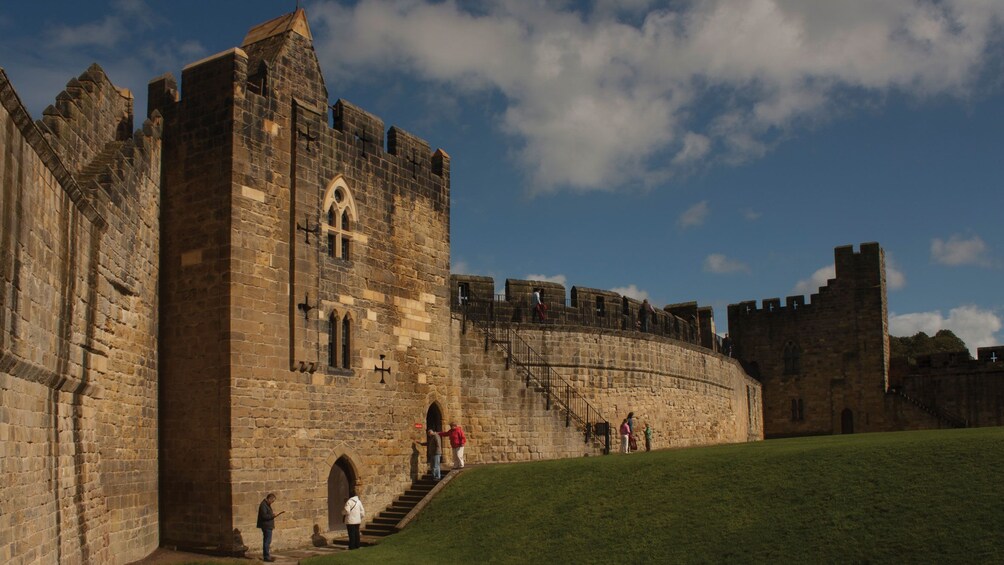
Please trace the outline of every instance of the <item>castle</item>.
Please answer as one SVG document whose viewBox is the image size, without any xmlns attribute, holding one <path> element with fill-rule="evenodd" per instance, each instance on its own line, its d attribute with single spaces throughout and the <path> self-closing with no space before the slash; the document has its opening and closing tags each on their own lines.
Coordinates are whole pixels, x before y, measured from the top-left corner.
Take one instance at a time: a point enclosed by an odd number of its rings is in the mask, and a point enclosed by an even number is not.
<svg viewBox="0 0 1004 565">
<path fill-rule="evenodd" d="M 647 333 L 632 326 L 639 303 L 612 293 L 573 286 L 569 304 L 562 286 L 509 279 L 506 297 L 494 297 L 494 280 L 450 275 L 450 155 L 343 100 L 330 107 L 305 14 L 301 9 L 250 29 L 240 46 L 186 66 L 179 82 L 167 74 L 150 81 L 147 116 L 134 132 L 132 94 L 116 87 L 96 64 L 71 81 L 38 121 L 33 120 L 0 70 L 0 466 L 3 512 L 0 516 L 0 561 L 7 563 L 123 563 L 142 558 L 161 545 L 205 551 L 257 550 L 256 507 L 266 493 L 275 492 L 284 514 L 274 535 L 277 548 L 309 544 L 315 524 L 322 533 L 341 529 L 341 505 L 349 488 L 360 488 L 369 508 L 379 511 L 407 489 L 425 468 L 414 441 L 456 419 L 469 434 L 468 461 L 484 463 L 598 455 L 608 451 L 607 434 L 629 411 L 654 428 L 656 447 L 751 441 L 763 438 L 761 387 L 737 361 L 717 352 L 710 309 L 686 302 L 658 311 Z M 551 317 L 541 324 L 525 318 L 530 289 L 544 286 Z"/>
<path fill-rule="evenodd" d="M 1004 425 L 1004 346 L 978 348 L 977 360 L 968 360 L 968 353 L 929 356 L 919 359 L 916 366 L 890 358 L 884 259 L 884 252 L 877 243 L 865 243 L 856 253 L 850 245 L 835 249 L 835 276 L 806 302 L 803 296 L 788 296 L 783 306 L 779 298 L 764 299 L 759 309 L 754 300 L 728 306 L 729 327 L 735 354 L 749 373 L 763 384 L 764 437 L 776 437 L 937 428 Z"/>
<path fill-rule="evenodd" d="M 493 278 L 450 274 L 450 155 L 341 99 L 330 107 L 305 14 L 299 10 L 250 29 L 240 46 L 186 66 L 179 83 L 168 74 L 150 81 L 147 117 L 134 132 L 132 94 L 116 87 L 96 64 L 71 81 L 35 122 L 0 69 L 0 474 L 0 561 L 7 563 L 123 563 L 142 558 L 160 546 L 239 553 L 245 543 L 257 551 L 256 508 L 265 493 L 275 492 L 284 515 L 277 523 L 276 547 L 307 545 L 313 532 L 341 529 L 340 507 L 349 488 L 359 488 L 371 510 L 384 508 L 426 470 L 414 441 L 454 420 L 468 432 L 468 461 L 486 463 L 600 455 L 609 450 L 609 431 L 630 411 L 654 428 L 656 448 L 752 441 L 766 437 L 1003 423 L 1002 348 L 981 349 L 977 361 L 931 358 L 914 367 L 890 366 L 883 253 L 878 244 L 836 248 L 836 276 L 816 295 L 729 305 L 734 358 L 721 353 L 711 309 L 689 302 L 662 307 L 639 327 L 640 302 L 603 290 L 544 282 L 507 279 L 499 297 Z M 529 296 L 538 288 L 549 307 L 546 320 L 534 318 Z"/>
</svg>

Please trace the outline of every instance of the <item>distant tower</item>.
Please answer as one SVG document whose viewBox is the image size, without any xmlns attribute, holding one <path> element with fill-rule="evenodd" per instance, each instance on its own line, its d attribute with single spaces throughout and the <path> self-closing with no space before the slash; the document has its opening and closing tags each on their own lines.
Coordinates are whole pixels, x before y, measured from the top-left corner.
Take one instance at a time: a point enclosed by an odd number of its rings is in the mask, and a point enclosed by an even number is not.
<svg viewBox="0 0 1004 565">
<path fill-rule="evenodd" d="M 884 252 L 877 243 L 864 243 L 856 253 L 851 246 L 835 248 L 835 277 L 806 303 L 803 296 L 789 296 L 783 306 L 779 298 L 765 299 L 759 309 L 754 300 L 728 306 L 729 331 L 734 343 L 734 353 L 750 374 L 763 382 L 764 437 L 848 433 L 888 429 L 885 392 L 888 386 L 889 347 L 884 260 Z"/>
</svg>

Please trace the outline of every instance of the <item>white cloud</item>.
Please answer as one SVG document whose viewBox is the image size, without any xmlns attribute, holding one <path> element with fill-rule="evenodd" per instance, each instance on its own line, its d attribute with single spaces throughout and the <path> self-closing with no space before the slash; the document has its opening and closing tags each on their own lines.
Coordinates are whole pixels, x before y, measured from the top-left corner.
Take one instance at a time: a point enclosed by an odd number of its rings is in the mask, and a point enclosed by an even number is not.
<svg viewBox="0 0 1004 565">
<path fill-rule="evenodd" d="M 743 211 L 743 216 L 746 220 L 751 221 L 755 221 L 759 219 L 762 215 L 761 213 L 752 209 L 747 209 Z"/>
<path fill-rule="evenodd" d="M 556 283 L 565 286 L 568 278 L 562 274 L 554 275 L 532 274 L 526 274 L 525 280 Z"/>
<path fill-rule="evenodd" d="M 49 41 L 52 46 L 70 48 L 86 46 L 96 46 L 108 48 L 113 47 L 128 35 L 128 28 L 120 17 L 107 16 L 99 21 L 85 23 L 75 26 L 59 25 L 49 30 Z"/>
<path fill-rule="evenodd" d="M 907 92 L 920 98 L 940 94 L 964 97 L 970 92 L 992 46 L 1000 42 L 1004 3 L 996 0 L 844 0 L 840 2 L 806 2 L 799 0 L 709 0 L 666 4 L 637 0 L 619 7 L 607 0 L 590 3 L 536 2 L 530 10 L 525 3 L 502 0 L 476 4 L 422 0 L 374 0 L 347 5 L 320 1 L 312 7 L 316 44 L 330 80 L 344 82 L 376 69 L 407 73 L 466 91 L 498 92 L 506 107 L 498 115 L 500 126 L 516 138 L 516 155 L 537 189 L 606 190 L 661 181 L 694 164 L 737 163 L 759 157 L 794 131 L 851 109 L 838 98 L 850 88 L 880 102 L 889 91 Z"/>
<path fill-rule="evenodd" d="M 730 258 L 723 254 L 710 254 L 704 259 L 703 266 L 704 271 L 719 274 L 730 274 L 750 271 L 749 266 L 740 261 Z"/>
<path fill-rule="evenodd" d="M 967 239 L 957 233 L 945 240 L 934 238 L 931 243 L 931 258 L 937 263 L 950 266 L 958 266 L 971 265 L 988 267 L 993 264 L 989 256 L 989 249 L 986 244 L 977 234 Z"/>
<path fill-rule="evenodd" d="M 710 208 L 707 201 L 701 201 L 684 211 L 678 218 L 677 224 L 680 228 L 685 229 L 702 225 L 705 221 L 710 212 Z"/>
<path fill-rule="evenodd" d="M 687 132 L 683 138 L 683 147 L 673 158 L 673 163 L 680 164 L 700 160 L 708 154 L 711 147 L 710 140 L 707 136 L 691 132 Z"/>
<path fill-rule="evenodd" d="M 832 264 L 821 268 L 814 272 L 810 278 L 798 281 L 793 290 L 792 294 L 801 295 L 817 293 L 820 287 L 826 286 L 829 279 L 833 279 L 836 275 L 835 270 L 835 266 Z"/>
<path fill-rule="evenodd" d="M 975 357 L 977 348 L 1002 344 L 1002 336 L 996 335 L 1002 329 L 1002 318 L 992 310 L 982 309 L 973 305 L 965 305 L 950 310 L 947 318 L 942 316 L 940 311 L 913 313 L 899 315 L 891 313 L 889 317 L 889 334 L 896 336 L 911 336 L 921 331 L 932 336 L 941 329 L 949 329 L 965 342 Z"/>
<path fill-rule="evenodd" d="M 906 286 L 906 278 L 904 273 L 899 268 L 891 256 L 887 254 L 885 264 L 887 290 L 892 291 L 900 290 Z"/>
<path fill-rule="evenodd" d="M 631 284 L 625 287 L 617 287 L 609 289 L 610 291 L 626 297 L 633 298 L 637 300 L 642 300 L 649 299 L 650 295 L 647 291 L 639 289 L 635 284 Z"/>
</svg>

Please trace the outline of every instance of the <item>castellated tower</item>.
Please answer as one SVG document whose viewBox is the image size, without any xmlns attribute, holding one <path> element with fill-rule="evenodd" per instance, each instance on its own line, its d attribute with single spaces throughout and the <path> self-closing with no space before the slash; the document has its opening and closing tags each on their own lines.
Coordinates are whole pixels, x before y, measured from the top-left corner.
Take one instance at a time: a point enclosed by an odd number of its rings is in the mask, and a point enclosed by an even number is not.
<svg viewBox="0 0 1004 565">
<path fill-rule="evenodd" d="M 369 508 L 380 509 L 409 485 L 418 468 L 411 440 L 421 436 L 416 423 L 439 428 L 445 418 L 458 417 L 458 401 L 447 392 L 449 327 L 449 156 L 397 127 L 385 132 L 382 121 L 343 100 L 331 109 L 303 10 L 252 28 L 241 46 L 185 67 L 180 90 L 169 75 L 150 83 L 151 110 L 164 114 L 161 316 L 161 543 L 183 547 L 233 549 L 236 528 L 253 549 L 262 544 L 255 526 L 258 502 L 269 492 L 277 493 L 276 509 L 289 511 L 276 522 L 278 545 L 305 543 L 316 523 L 322 532 L 341 529 L 341 507 L 350 485 L 359 486 Z M 434 418 L 428 411 L 430 398 L 438 402 Z"/>
<path fill-rule="evenodd" d="M 884 254 L 878 243 L 864 243 L 856 253 L 850 245 L 835 249 L 835 277 L 806 303 L 804 296 L 789 296 L 783 306 L 778 298 L 763 299 L 761 309 L 752 301 L 730 305 L 728 309 L 730 333 L 734 343 L 735 356 L 740 359 L 748 373 L 761 381 L 763 388 L 764 430 L 765 437 L 845 433 L 896 429 L 895 423 L 887 420 L 894 399 L 887 397 L 889 359 Z"/>
</svg>

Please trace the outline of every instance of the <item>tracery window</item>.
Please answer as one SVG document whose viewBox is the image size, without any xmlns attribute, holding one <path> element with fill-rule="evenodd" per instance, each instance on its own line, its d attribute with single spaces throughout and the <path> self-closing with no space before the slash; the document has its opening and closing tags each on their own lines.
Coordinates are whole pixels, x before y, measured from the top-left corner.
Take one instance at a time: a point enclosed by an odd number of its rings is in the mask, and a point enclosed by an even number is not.
<svg viewBox="0 0 1004 565">
<path fill-rule="evenodd" d="M 354 241 L 361 239 L 360 234 L 354 231 L 358 219 L 356 206 L 347 182 L 342 176 L 338 176 L 330 184 L 326 192 L 323 204 L 327 219 L 327 223 L 322 227 L 327 235 L 328 252 L 329 257 L 341 259 L 347 261 L 351 259 L 351 250 Z"/>
</svg>

